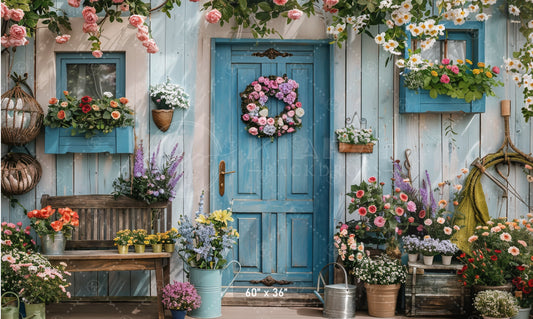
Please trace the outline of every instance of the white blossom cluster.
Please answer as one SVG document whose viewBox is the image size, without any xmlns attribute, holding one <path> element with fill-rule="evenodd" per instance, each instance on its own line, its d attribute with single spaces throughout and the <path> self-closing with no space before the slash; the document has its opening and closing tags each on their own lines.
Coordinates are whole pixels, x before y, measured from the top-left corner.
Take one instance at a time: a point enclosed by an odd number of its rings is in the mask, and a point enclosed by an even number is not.
<svg viewBox="0 0 533 319">
<path fill-rule="evenodd" d="M 362 281 L 369 284 L 388 285 L 403 283 L 405 283 L 407 274 L 406 268 L 400 263 L 402 262 L 385 256 L 381 256 L 375 259 L 366 258 L 360 263 L 359 267 L 355 267 L 355 276 Z"/>
<path fill-rule="evenodd" d="M 189 106 L 189 95 L 185 92 L 183 88 L 177 84 L 173 84 L 168 81 L 165 83 L 161 83 L 150 87 L 150 96 L 156 105 L 160 108 L 166 108 L 171 109 L 180 108 L 187 109 Z"/>
<path fill-rule="evenodd" d="M 352 125 L 341 129 L 335 130 L 339 142 L 351 144 L 367 144 L 373 142 L 377 140 L 373 135 L 372 129 L 357 129 Z"/>
</svg>

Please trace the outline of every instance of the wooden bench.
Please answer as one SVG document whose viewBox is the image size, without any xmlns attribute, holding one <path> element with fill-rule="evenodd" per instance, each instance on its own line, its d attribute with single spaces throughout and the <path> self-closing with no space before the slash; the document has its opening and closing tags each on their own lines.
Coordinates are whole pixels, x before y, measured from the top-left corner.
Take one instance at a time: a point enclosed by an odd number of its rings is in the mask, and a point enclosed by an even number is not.
<svg viewBox="0 0 533 319">
<path fill-rule="evenodd" d="M 114 245 L 113 238 L 120 229 L 145 229 L 154 233 L 169 230 L 172 225 L 171 217 L 172 213 L 171 204 L 161 203 L 151 205 L 122 196 L 116 199 L 111 195 L 43 196 L 41 200 L 42 208 L 49 205 L 55 208 L 68 207 L 77 212 L 80 218 L 79 226 L 73 233 L 72 239 L 67 241 L 67 247 L 63 255 L 46 255 L 52 264 L 66 263 L 68 272 L 101 271 L 155 270 L 159 319 L 164 319 L 164 310 L 161 300 L 161 292 L 165 284 L 169 283 L 171 253 L 151 253 L 153 252 L 120 254 Z"/>
</svg>

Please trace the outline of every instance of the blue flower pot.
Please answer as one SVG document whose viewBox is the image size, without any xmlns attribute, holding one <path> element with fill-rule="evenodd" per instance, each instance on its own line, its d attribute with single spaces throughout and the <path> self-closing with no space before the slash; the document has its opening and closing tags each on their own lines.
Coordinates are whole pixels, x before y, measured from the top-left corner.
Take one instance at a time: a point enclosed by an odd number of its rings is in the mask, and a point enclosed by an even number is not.
<svg viewBox="0 0 533 319">
<path fill-rule="evenodd" d="M 183 310 L 171 310 L 172 318 L 173 319 L 184 319 L 186 315 L 187 312 Z"/>
</svg>

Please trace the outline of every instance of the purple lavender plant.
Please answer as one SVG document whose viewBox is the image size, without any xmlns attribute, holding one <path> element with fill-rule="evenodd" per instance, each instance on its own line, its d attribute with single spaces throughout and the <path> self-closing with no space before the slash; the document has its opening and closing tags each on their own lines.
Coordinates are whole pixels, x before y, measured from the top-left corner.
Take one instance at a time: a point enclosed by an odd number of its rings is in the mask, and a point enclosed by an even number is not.
<svg viewBox="0 0 533 319">
<path fill-rule="evenodd" d="M 135 159 L 132 180 L 125 178 L 121 176 L 113 182 L 114 191 L 113 194 L 116 197 L 123 195 L 136 199 L 144 201 L 149 204 L 159 202 L 172 201 L 175 197 L 175 188 L 178 182 L 184 174 L 183 172 L 178 173 L 178 168 L 184 157 L 183 153 L 179 156 L 176 154 L 178 145 L 175 145 L 170 155 L 164 155 L 164 159 L 161 163 L 159 155 L 161 145 L 159 143 L 146 168 L 144 164 L 144 153 L 142 143 L 137 147 L 135 153 Z"/>
</svg>

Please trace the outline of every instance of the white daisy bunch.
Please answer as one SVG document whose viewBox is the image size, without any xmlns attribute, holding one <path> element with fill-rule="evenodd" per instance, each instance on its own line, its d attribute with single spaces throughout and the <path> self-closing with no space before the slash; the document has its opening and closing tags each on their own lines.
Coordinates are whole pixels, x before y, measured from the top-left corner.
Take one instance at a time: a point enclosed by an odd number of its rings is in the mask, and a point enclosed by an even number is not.
<svg viewBox="0 0 533 319">
<path fill-rule="evenodd" d="M 358 129 L 351 125 L 344 128 L 339 129 L 335 130 L 337 137 L 339 142 L 343 143 L 354 144 L 365 144 L 372 143 L 378 140 L 374 137 L 372 129 Z"/>
<path fill-rule="evenodd" d="M 368 257 L 364 258 L 362 262 L 354 270 L 356 277 L 367 284 L 389 285 L 405 283 L 407 275 L 407 270 L 405 266 L 401 264 L 401 261 L 396 259 L 392 259 L 386 256 L 380 256 L 375 259 L 372 259 Z"/>
<path fill-rule="evenodd" d="M 171 83 L 169 79 L 165 83 L 161 83 L 150 87 L 150 96 L 152 100 L 156 105 L 160 109 L 171 109 L 180 108 L 187 109 L 189 106 L 189 96 L 180 85 Z"/>
</svg>

